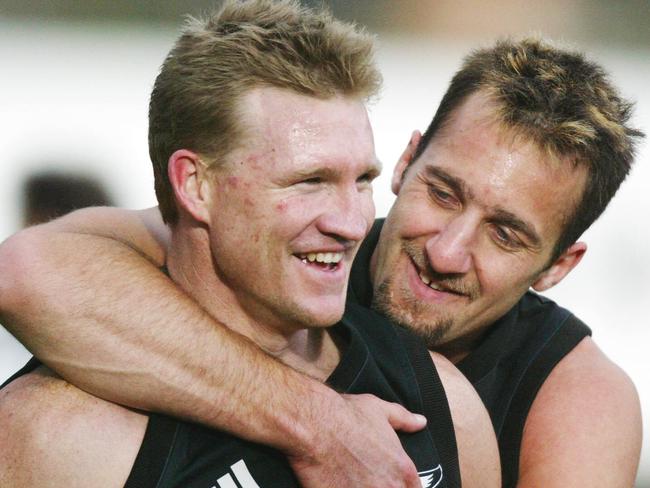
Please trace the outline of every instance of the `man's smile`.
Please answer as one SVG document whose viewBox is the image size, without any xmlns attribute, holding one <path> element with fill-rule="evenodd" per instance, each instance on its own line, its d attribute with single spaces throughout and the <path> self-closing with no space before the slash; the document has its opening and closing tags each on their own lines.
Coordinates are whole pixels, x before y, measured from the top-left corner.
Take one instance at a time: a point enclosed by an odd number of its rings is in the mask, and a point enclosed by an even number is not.
<svg viewBox="0 0 650 488">
<path fill-rule="evenodd" d="M 340 261 L 343 259 L 343 252 L 311 252 L 309 253 L 298 254 L 297 256 L 304 264 L 314 264 L 329 269 L 335 269 Z"/>
</svg>

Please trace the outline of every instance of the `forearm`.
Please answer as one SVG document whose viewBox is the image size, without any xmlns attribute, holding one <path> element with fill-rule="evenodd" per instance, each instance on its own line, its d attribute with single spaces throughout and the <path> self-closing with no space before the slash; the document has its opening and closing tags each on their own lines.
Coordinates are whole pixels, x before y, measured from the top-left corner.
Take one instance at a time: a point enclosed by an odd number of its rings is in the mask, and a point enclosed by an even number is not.
<svg viewBox="0 0 650 488">
<path fill-rule="evenodd" d="M 217 324 L 172 284 L 165 275 L 128 247 L 100 237 L 80 234 L 41 231 L 37 229 L 20 235 L 0 246 L 0 321 L 40 359 L 67 380 L 100 397 L 139 409 L 161 411 L 235 432 L 239 435 L 289 451 L 299 449 L 300 440 L 309 441 L 307 427 L 314 409 L 299 408 L 296 398 L 317 402 L 319 397 L 335 395 L 325 387 L 292 371 L 266 355 L 244 338 Z"/>
<path fill-rule="evenodd" d="M 422 418 L 369 395 L 343 396 L 275 361 L 246 340 L 207 315 L 198 305 L 181 292 L 158 268 L 164 262 L 166 231 L 155 211 L 129 212 L 113 209 L 93 209 L 21 233 L 0 245 L 0 320 L 44 362 L 70 382 L 99 397 L 139 409 L 159 411 L 231 432 L 238 436 L 278 448 L 287 454 L 301 484 L 307 488 L 347 486 L 372 487 L 379 478 L 389 486 L 420 487 L 415 465 L 404 452 L 394 430 L 415 431 L 425 426 Z"/>
</svg>

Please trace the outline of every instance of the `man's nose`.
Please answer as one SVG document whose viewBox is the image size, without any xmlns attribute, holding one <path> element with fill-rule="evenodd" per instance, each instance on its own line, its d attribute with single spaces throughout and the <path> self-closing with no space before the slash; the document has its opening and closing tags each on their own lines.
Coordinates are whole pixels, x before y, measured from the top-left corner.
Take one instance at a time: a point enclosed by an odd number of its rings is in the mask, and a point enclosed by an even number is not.
<svg viewBox="0 0 650 488">
<path fill-rule="evenodd" d="M 465 274 L 471 270 L 473 257 L 472 249 L 475 239 L 477 224 L 470 218 L 460 216 L 451 219 L 437 232 L 432 235 L 425 243 L 425 248 L 430 265 L 434 271 L 443 274 Z"/>
<path fill-rule="evenodd" d="M 367 233 L 374 217 L 374 206 L 370 192 L 360 192 L 355 188 L 330 194 L 328 198 L 327 205 L 318 221 L 318 228 L 321 233 L 333 236 L 340 240 L 355 242 L 363 240 Z"/>
</svg>

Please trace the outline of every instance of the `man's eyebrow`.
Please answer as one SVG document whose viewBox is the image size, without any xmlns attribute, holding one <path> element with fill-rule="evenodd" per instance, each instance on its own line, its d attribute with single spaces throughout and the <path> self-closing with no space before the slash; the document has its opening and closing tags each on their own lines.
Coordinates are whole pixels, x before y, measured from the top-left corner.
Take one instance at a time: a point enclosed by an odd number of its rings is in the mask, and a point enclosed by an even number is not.
<svg viewBox="0 0 650 488">
<path fill-rule="evenodd" d="M 463 203 L 473 198 L 473 194 L 462 179 L 454 176 L 440 168 L 432 165 L 426 165 L 425 170 L 428 177 L 441 180 L 453 190 Z"/>
<path fill-rule="evenodd" d="M 496 223 L 505 225 L 525 235 L 531 243 L 533 247 L 537 247 L 541 246 L 541 238 L 532 225 L 518 217 L 510 211 L 497 207 L 493 211 L 491 220 Z"/>
</svg>

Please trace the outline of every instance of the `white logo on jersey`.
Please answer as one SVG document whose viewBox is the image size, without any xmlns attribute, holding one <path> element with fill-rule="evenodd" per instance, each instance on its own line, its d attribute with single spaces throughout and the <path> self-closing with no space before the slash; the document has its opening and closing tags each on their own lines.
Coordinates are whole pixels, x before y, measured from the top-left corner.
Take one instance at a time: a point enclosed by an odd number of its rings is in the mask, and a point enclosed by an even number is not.
<svg viewBox="0 0 650 488">
<path fill-rule="evenodd" d="M 439 485 L 443 478 L 443 474 L 441 465 L 438 465 L 436 468 L 418 473 L 420 480 L 422 488 L 434 488 Z"/>
<path fill-rule="evenodd" d="M 245 488 L 260 488 L 252 476 L 243 459 L 230 466 L 234 478 L 228 473 L 218 479 L 217 481 L 219 488 Z M 418 473 L 422 488 L 435 488 L 439 485 L 443 478 L 442 465 L 438 465 L 436 468 Z M 239 486 L 235 483 L 235 478 L 239 484 Z M 218 488 L 214 484 L 211 488 Z"/>
<path fill-rule="evenodd" d="M 233 474 L 239 485 L 237 485 L 230 474 L 227 474 L 219 478 L 217 481 L 219 488 L 239 488 L 240 485 L 243 488 L 260 488 L 259 486 L 253 478 L 243 459 L 230 466 Z M 215 485 L 211 488 L 217 488 Z"/>
</svg>

